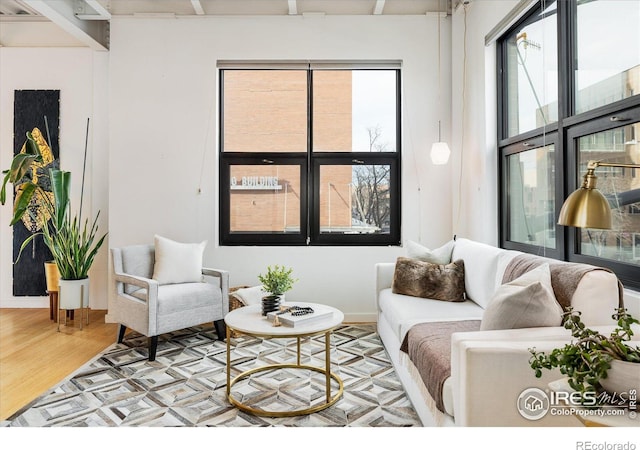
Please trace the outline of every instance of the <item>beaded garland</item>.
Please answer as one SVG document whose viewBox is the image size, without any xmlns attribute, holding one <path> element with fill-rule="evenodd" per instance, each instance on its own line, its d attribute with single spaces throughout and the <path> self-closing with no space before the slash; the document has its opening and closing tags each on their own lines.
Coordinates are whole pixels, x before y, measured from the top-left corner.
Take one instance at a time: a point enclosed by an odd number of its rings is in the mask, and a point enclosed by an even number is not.
<svg viewBox="0 0 640 450">
<path fill-rule="evenodd" d="M 293 307 L 291 307 L 287 308 L 277 313 L 277 315 L 279 315 L 287 313 L 291 313 L 292 316 L 301 316 L 309 314 L 311 314 L 315 311 L 310 307 L 291 306 Z"/>
</svg>

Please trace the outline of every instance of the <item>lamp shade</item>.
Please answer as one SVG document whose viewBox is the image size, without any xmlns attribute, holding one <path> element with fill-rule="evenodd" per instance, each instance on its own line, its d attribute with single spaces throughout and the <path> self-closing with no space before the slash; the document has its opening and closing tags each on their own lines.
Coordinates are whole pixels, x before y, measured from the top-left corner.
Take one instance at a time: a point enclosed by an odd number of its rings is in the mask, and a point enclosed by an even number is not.
<svg viewBox="0 0 640 450">
<path fill-rule="evenodd" d="M 430 154 L 431 160 L 434 165 L 442 165 L 447 164 L 451 152 L 446 142 L 435 142 L 432 146 Z"/>
<path fill-rule="evenodd" d="M 561 209 L 559 216 L 558 224 L 562 225 L 586 228 L 611 229 L 611 210 L 608 202 L 604 196 L 595 188 L 588 188 L 583 186 L 571 194 L 565 201 Z"/>
</svg>

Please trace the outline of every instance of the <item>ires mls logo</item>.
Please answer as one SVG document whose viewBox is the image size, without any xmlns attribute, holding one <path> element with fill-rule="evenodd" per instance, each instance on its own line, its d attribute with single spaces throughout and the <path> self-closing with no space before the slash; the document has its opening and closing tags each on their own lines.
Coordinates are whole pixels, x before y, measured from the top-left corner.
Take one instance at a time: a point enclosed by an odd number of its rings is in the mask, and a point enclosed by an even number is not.
<svg viewBox="0 0 640 450">
<path fill-rule="evenodd" d="M 542 390 L 538 388 L 527 388 L 519 396 L 517 400 L 517 408 L 521 416 L 526 419 L 534 421 L 543 418 L 549 410 L 550 406 L 550 400 L 547 394 Z"/>
<path fill-rule="evenodd" d="M 636 419 L 636 390 L 632 389 L 627 393 L 619 393 L 609 394 L 605 392 L 599 394 L 593 391 L 580 392 L 572 391 L 547 391 L 537 388 L 527 388 L 517 398 L 517 410 L 523 418 L 533 421 L 541 419 L 547 415 L 558 416 L 578 415 L 583 416 L 624 416 L 627 412 L 630 419 Z"/>
</svg>

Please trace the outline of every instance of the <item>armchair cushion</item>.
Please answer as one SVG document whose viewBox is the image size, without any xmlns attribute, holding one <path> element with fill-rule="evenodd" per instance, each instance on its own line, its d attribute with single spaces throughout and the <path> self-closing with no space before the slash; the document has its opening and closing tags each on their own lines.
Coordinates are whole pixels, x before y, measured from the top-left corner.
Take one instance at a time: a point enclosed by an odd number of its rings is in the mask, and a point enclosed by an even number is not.
<svg viewBox="0 0 640 450">
<path fill-rule="evenodd" d="M 216 286 L 210 283 L 202 282 L 190 283 L 162 285 L 158 286 L 157 307 L 157 315 L 165 315 L 203 307 L 212 307 L 216 309 L 215 315 L 222 317 L 222 313 L 221 290 Z M 146 301 L 147 289 L 141 289 L 132 294 L 135 297 Z M 212 298 L 215 299 L 212 303 Z"/>
<path fill-rule="evenodd" d="M 202 271 L 203 253 L 207 242 L 195 243 L 180 243 L 157 235 L 154 237 L 155 251 L 155 264 L 152 278 L 158 281 L 159 285 L 185 283 L 194 283 L 202 281 Z"/>
</svg>

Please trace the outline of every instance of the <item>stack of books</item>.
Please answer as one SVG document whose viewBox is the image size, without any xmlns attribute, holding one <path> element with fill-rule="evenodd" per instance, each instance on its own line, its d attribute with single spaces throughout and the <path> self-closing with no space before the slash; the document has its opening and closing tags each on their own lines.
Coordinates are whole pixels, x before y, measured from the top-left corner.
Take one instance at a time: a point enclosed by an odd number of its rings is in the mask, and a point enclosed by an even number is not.
<svg viewBox="0 0 640 450">
<path fill-rule="evenodd" d="M 297 327 L 319 321 L 331 317 L 333 313 L 331 310 L 322 308 L 315 305 L 313 306 L 314 311 L 313 313 L 297 316 L 292 315 L 290 312 L 283 313 L 273 312 L 269 312 L 266 317 L 271 321 L 275 320 L 276 314 L 279 321 L 282 325 L 290 327 Z"/>
</svg>

